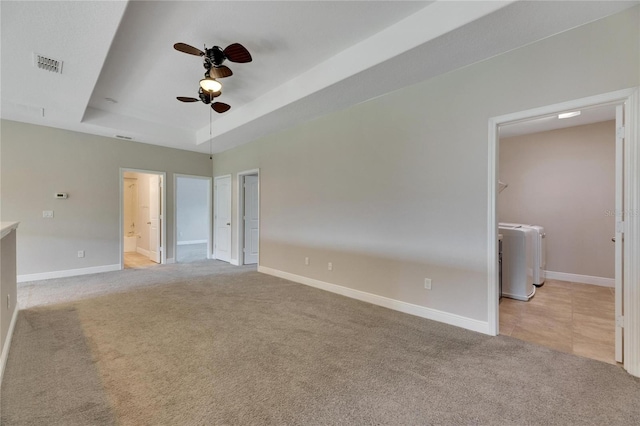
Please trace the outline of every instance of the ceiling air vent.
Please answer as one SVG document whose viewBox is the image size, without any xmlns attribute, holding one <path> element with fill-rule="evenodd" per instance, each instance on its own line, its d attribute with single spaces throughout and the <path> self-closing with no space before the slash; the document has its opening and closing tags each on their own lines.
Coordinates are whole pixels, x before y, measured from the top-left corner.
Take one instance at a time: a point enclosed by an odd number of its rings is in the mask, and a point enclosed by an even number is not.
<svg viewBox="0 0 640 426">
<path fill-rule="evenodd" d="M 35 53 L 33 54 L 34 60 L 34 66 L 43 70 L 58 73 L 62 73 L 62 68 L 63 62 L 60 60 L 51 58 L 41 55 Z"/>
<path fill-rule="evenodd" d="M 127 140 L 132 140 L 132 137 L 120 135 L 115 135 L 115 137 L 120 139 Z"/>
</svg>

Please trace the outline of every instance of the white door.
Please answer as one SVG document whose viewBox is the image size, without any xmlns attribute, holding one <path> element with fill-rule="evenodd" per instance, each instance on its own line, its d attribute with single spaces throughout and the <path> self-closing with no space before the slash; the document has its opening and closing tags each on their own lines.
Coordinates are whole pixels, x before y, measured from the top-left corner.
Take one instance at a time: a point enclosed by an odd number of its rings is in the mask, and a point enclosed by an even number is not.
<svg viewBox="0 0 640 426">
<path fill-rule="evenodd" d="M 231 176 L 215 177 L 214 192 L 214 258 L 228 262 L 231 260 Z"/>
<path fill-rule="evenodd" d="M 256 264 L 258 261 L 259 245 L 259 180 L 257 175 L 244 176 L 244 259 L 243 264 Z"/>
<path fill-rule="evenodd" d="M 161 192 L 162 180 L 160 175 L 150 175 L 149 184 L 149 218 L 150 222 L 149 247 L 149 259 L 157 263 L 161 263 Z"/>
<path fill-rule="evenodd" d="M 623 311 L 623 291 L 624 287 L 623 276 L 623 244 L 624 236 L 623 231 L 624 211 L 624 196 L 623 198 L 624 182 L 624 112 L 623 105 L 616 106 L 616 133 L 615 198 L 616 227 L 615 232 L 615 316 L 616 320 L 615 335 L 615 361 L 623 363 L 623 325 L 622 321 Z"/>
</svg>

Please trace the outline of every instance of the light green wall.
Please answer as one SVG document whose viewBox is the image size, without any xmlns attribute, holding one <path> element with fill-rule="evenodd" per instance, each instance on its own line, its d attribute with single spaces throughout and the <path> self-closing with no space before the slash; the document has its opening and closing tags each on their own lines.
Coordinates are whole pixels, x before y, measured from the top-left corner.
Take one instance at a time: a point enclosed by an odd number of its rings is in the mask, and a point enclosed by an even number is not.
<svg viewBox="0 0 640 426">
<path fill-rule="evenodd" d="M 173 258 L 174 194 L 173 173 L 180 173 L 207 176 L 211 176 L 211 163 L 209 155 L 40 126 L 3 120 L 1 124 L 1 220 L 21 222 L 18 239 L 18 274 L 23 275 L 119 264 L 120 242 L 119 216 L 120 212 L 119 186 L 120 168 L 129 168 L 167 172 L 167 258 Z M 55 219 L 42 219 L 42 210 L 54 210 Z M 54 199 L 54 192 L 68 192 L 69 199 Z M 86 258 L 77 258 L 77 250 L 85 250 Z"/>
<path fill-rule="evenodd" d="M 214 176 L 247 170 L 260 167 L 261 211 L 260 265 L 486 322 L 487 318 L 488 121 L 490 117 L 636 86 L 640 84 L 639 7 L 546 39 L 480 63 L 438 77 L 214 156 Z M 423 288 L 423 278 L 433 278 L 433 290 Z M 304 266 L 304 256 L 311 257 L 311 265 Z M 334 271 L 327 271 L 327 262 L 332 262 Z"/>
</svg>

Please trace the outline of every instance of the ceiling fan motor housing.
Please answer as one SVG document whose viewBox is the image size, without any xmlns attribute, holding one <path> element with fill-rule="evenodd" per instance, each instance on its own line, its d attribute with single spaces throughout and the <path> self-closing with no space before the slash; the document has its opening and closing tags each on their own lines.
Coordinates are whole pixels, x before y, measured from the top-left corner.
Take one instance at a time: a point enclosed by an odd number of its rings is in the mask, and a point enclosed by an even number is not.
<svg viewBox="0 0 640 426">
<path fill-rule="evenodd" d="M 219 46 L 215 46 L 210 49 L 206 49 L 206 59 L 214 66 L 220 66 L 225 61 L 226 57 L 222 50 Z"/>
<path fill-rule="evenodd" d="M 200 88 L 198 94 L 199 92 L 199 97 L 202 102 L 206 104 L 210 104 L 212 99 L 209 93 L 204 90 L 201 88 Z"/>
</svg>

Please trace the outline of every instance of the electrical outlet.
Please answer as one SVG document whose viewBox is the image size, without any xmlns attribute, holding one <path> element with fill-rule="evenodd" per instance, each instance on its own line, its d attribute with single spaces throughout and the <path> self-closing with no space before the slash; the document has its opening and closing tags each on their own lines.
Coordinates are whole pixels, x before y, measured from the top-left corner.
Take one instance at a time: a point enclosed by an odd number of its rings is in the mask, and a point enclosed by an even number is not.
<svg viewBox="0 0 640 426">
<path fill-rule="evenodd" d="M 424 281 L 424 288 L 430 290 L 431 290 L 432 286 L 432 280 L 429 278 L 425 278 Z"/>
<path fill-rule="evenodd" d="M 77 254 L 78 258 L 84 258 L 85 256 L 85 251 L 83 250 L 79 250 Z"/>
<path fill-rule="evenodd" d="M 332 262 L 329 262 L 328 265 L 328 270 L 331 271 L 333 270 L 333 267 Z"/>
<path fill-rule="evenodd" d="M 50 210 L 46 210 L 42 212 L 42 217 L 45 218 L 54 218 L 54 211 Z"/>
<path fill-rule="evenodd" d="M 305 261 L 304 259 L 305 265 L 309 265 L 310 263 L 309 257 L 305 257 Z"/>
</svg>

